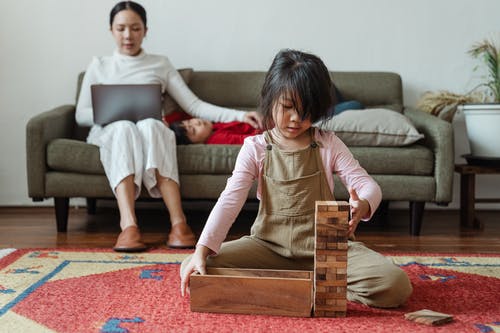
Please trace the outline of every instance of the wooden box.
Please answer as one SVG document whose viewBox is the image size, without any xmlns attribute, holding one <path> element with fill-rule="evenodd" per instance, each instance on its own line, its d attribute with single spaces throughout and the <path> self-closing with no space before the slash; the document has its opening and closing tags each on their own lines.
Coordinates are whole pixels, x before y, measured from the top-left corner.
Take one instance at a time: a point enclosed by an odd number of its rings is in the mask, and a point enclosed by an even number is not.
<svg viewBox="0 0 500 333">
<path fill-rule="evenodd" d="M 191 311 L 200 312 L 279 315 L 285 316 L 310 317 L 313 303 L 313 271 L 266 270 L 226 268 L 207 268 L 207 275 L 192 275 L 190 279 Z"/>
<path fill-rule="evenodd" d="M 324 201 L 317 201 L 315 216 L 315 244 L 314 271 L 271 270 L 259 269 L 217 268 L 207 268 L 207 275 L 192 275 L 190 279 L 191 310 L 195 312 L 204 312 L 275 315 L 305 317 L 345 317 L 347 306 L 346 294 L 347 288 L 347 234 L 349 215 L 349 206 L 348 202 Z"/>
</svg>

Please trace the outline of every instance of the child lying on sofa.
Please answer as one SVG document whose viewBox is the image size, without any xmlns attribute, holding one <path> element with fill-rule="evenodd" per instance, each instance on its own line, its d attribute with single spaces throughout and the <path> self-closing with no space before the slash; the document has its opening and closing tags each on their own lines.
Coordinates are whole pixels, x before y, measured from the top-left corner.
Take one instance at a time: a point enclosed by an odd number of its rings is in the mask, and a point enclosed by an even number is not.
<svg viewBox="0 0 500 333">
<path fill-rule="evenodd" d="M 176 113 L 172 115 L 164 117 L 164 122 L 175 134 L 177 145 L 183 145 L 200 143 L 211 144 L 243 144 L 244 139 L 249 136 L 253 136 L 262 132 L 261 130 L 257 129 L 246 123 L 237 121 L 221 123 L 213 123 L 207 120 L 196 118 L 192 118 L 188 115 L 185 116 L 179 113 Z"/>
</svg>

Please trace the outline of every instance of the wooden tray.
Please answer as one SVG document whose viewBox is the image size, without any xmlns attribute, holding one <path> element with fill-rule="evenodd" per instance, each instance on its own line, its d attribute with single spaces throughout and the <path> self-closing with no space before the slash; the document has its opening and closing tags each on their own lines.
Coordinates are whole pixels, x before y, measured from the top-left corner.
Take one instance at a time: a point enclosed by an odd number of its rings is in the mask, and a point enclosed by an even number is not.
<svg viewBox="0 0 500 333">
<path fill-rule="evenodd" d="M 190 279 L 191 311 L 198 312 L 232 313 L 247 314 L 262 314 L 286 316 L 310 317 L 313 305 L 313 271 L 274 270 L 219 268 L 207 268 L 207 275 L 192 275 Z"/>
</svg>

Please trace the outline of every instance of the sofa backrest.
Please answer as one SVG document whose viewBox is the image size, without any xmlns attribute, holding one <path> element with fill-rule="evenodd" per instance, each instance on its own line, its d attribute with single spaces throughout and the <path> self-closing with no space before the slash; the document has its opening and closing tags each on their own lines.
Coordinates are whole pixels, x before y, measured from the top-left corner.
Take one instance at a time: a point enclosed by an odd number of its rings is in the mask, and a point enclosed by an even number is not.
<svg viewBox="0 0 500 333">
<path fill-rule="evenodd" d="M 260 91 L 264 81 L 266 72 L 262 71 L 193 71 L 189 86 L 200 99 L 220 106 L 253 109 L 259 105 Z M 401 77 L 398 73 L 384 72 L 337 72 L 331 72 L 332 79 L 345 100 L 357 100 L 367 107 L 387 107 L 401 112 L 403 108 L 403 98 Z M 77 95 L 77 100 L 84 72 L 78 76 Z"/>
<path fill-rule="evenodd" d="M 232 72 L 210 71 L 194 71 L 189 85 L 195 94 L 203 100 L 220 106 L 233 107 L 256 108 L 259 102 L 260 90 L 264 81 L 266 72 Z M 403 106 L 402 85 L 401 78 L 397 73 L 383 72 L 331 72 L 332 79 L 345 100 L 357 100 L 367 107 L 387 107 L 402 112 Z"/>
<path fill-rule="evenodd" d="M 355 100 L 360 102 L 366 107 L 386 107 L 401 112 L 403 111 L 403 100 L 402 81 L 399 74 L 390 72 L 331 72 L 333 82 L 339 90 L 345 100 Z"/>
<path fill-rule="evenodd" d="M 207 71 L 194 71 L 190 81 L 189 86 L 195 94 L 201 99 L 216 105 L 231 107 L 237 107 L 254 108 L 259 104 L 260 91 L 264 82 L 266 72 L 229 72 Z"/>
</svg>

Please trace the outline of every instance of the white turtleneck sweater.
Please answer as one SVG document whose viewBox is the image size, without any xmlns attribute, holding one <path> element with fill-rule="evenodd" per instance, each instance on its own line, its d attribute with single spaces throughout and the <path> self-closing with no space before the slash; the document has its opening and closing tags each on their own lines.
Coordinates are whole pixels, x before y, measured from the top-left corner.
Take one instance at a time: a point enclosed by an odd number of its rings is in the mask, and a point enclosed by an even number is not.
<svg viewBox="0 0 500 333">
<path fill-rule="evenodd" d="M 90 85 L 95 84 L 161 84 L 163 93 L 167 92 L 180 106 L 184 110 L 192 116 L 216 122 L 243 121 L 245 112 L 220 107 L 201 101 L 187 86 L 178 72 L 165 56 L 148 54 L 143 51 L 137 56 L 128 56 L 115 51 L 112 56 L 94 57 L 87 69 L 82 84 L 76 111 L 76 120 L 79 125 L 86 126 L 94 126 Z"/>
</svg>

